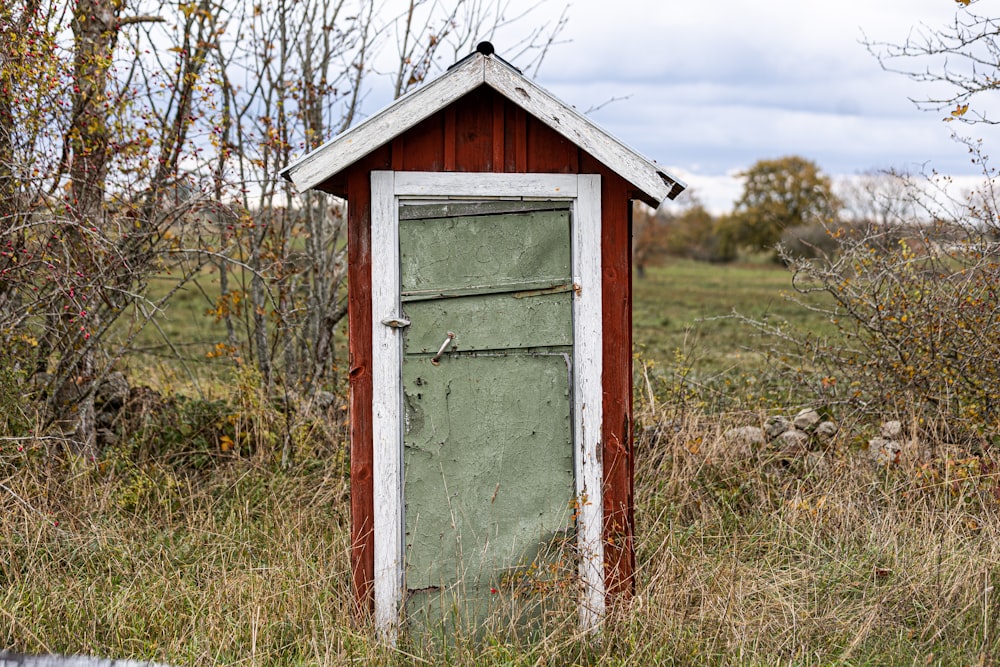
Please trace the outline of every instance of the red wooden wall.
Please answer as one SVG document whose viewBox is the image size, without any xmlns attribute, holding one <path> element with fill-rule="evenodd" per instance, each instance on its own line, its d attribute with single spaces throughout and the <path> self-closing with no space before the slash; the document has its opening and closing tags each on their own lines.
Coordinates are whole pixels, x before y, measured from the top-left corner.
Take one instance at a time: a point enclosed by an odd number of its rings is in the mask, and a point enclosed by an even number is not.
<svg viewBox="0 0 1000 667">
<path fill-rule="evenodd" d="M 633 589 L 634 563 L 631 326 L 631 201 L 635 188 L 566 139 L 484 85 L 352 165 L 343 175 L 319 188 L 345 194 L 348 200 L 348 247 L 349 277 L 352 569 L 359 613 L 369 613 L 373 604 L 374 555 L 373 514 L 371 331 L 370 172 L 374 170 L 539 173 L 596 173 L 602 176 L 603 360 L 603 432 L 605 571 L 610 605 L 626 602 Z"/>
</svg>

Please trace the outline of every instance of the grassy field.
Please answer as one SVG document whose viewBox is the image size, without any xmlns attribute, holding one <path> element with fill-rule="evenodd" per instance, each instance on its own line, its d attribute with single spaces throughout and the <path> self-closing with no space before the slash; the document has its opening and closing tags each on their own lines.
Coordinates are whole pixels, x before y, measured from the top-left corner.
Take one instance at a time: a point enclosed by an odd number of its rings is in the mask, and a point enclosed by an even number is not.
<svg viewBox="0 0 1000 667">
<path fill-rule="evenodd" d="M 647 268 L 646 277 L 634 281 L 633 325 L 635 349 L 640 358 L 663 368 L 683 362 L 693 378 L 704 383 L 720 376 L 754 375 L 762 370 L 767 339 L 734 316 L 734 312 L 774 324 L 785 322 L 804 331 L 832 333 L 830 324 L 792 301 L 791 276 L 786 269 L 769 261 L 740 264 L 709 264 L 687 260 L 673 260 L 665 265 Z M 229 362 L 213 362 L 209 355 L 226 337 L 225 326 L 208 313 L 219 293 L 217 273 L 206 268 L 201 279 L 181 286 L 135 341 L 136 352 L 127 361 L 134 375 L 140 376 L 159 390 L 191 389 L 192 375 L 202 390 L 211 393 L 214 385 L 229 370 Z M 158 298 L 177 288 L 176 278 L 161 275 L 151 283 L 150 298 Z M 342 347 L 346 346 L 346 322 L 338 330 Z"/>
<path fill-rule="evenodd" d="M 211 397 L 223 396 L 232 365 L 227 358 L 213 356 L 217 345 L 227 341 L 226 325 L 210 313 L 220 293 L 218 275 L 214 268 L 203 268 L 197 280 L 182 282 L 175 276 L 164 274 L 152 277 L 147 293 L 150 303 L 141 310 L 133 306 L 120 319 L 115 329 L 115 342 L 124 342 L 138 323 L 150 322 L 141 327 L 130 346 L 132 351 L 119 365 L 125 373 L 160 391 L 190 393 Z M 151 304 L 169 296 L 168 300 L 156 310 Z M 234 321 L 237 326 L 246 326 L 238 316 Z M 248 332 L 240 331 L 241 337 L 245 339 Z M 229 289 L 239 289 L 236 284 Z"/>
<path fill-rule="evenodd" d="M 808 395 L 800 395 L 772 361 L 790 350 L 790 346 L 749 323 L 750 319 L 760 325 L 823 338 L 837 334 L 835 326 L 816 312 L 805 307 L 798 301 L 823 306 L 823 295 L 802 295 L 794 291 L 789 270 L 770 261 L 736 264 L 712 264 L 680 259 L 647 269 L 645 278 L 634 280 L 633 328 L 638 370 L 646 367 L 648 376 L 661 381 L 671 399 L 694 398 L 694 403 L 709 412 L 754 409 L 793 408 L 809 400 Z M 637 378 L 637 386 L 645 386 L 645 377 Z"/>
<path fill-rule="evenodd" d="M 823 333 L 832 332 L 832 326 L 788 298 L 795 295 L 788 270 L 771 262 L 751 264 L 709 264 L 687 260 L 672 260 L 667 265 L 648 268 L 644 279 L 634 279 L 633 325 L 635 344 L 641 355 L 660 363 L 680 355 L 691 360 L 700 377 L 722 372 L 756 369 L 763 346 L 756 332 L 733 316 L 735 311 L 760 321 L 785 322 L 800 329 Z"/>
<path fill-rule="evenodd" d="M 226 370 L 210 401 L 173 392 L 129 405 L 120 417 L 121 439 L 95 463 L 66 457 L 54 441 L 5 439 L 0 448 L 0 541 L 0 635 L 9 650 L 150 658 L 178 665 L 263 665 L 438 664 L 467 665 L 778 665 L 991 664 L 1000 653 L 1000 609 L 993 589 L 1000 577 L 1000 488 L 997 456 L 959 443 L 907 441 L 899 466 L 874 466 L 861 446 L 866 433 L 846 430 L 807 457 L 790 459 L 773 448 L 728 441 L 721 434 L 732 426 L 762 423 L 767 411 L 710 408 L 713 402 L 676 402 L 712 378 L 726 378 L 741 393 L 740 378 L 766 371 L 754 333 L 728 317 L 734 308 L 754 317 L 784 318 L 814 332 L 827 327 L 781 297 L 790 286 L 788 273 L 772 265 L 722 266 L 677 262 L 653 269 L 635 285 L 635 334 L 640 359 L 652 362 L 652 375 L 637 365 L 636 419 L 636 598 L 606 629 L 599 643 L 559 625 L 538 638 L 503 637 L 477 643 L 459 641 L 433 656 L 421 645 L 394 652 L 379 646 L 369 627 L 355 618 L 350 594 L 346 431 L 342 411 L 280 413 L 262 396 L 252 373 Z M 177 303 L 163 313 L 179 330 L 200 316 L 196 304 L 183 316 Z M 285 470 L 276 464 L 282 436 L 295 440 L 295 462 Z M 132 381 L 162 381 L 133 360 Z"/>
</svg>

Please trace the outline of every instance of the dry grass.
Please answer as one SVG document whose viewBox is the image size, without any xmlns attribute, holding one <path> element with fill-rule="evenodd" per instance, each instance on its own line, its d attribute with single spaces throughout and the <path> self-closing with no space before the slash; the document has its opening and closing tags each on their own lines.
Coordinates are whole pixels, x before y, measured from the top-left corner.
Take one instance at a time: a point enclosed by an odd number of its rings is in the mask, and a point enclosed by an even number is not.
<svg viewBox="0 0 1000 667">
<path fill-rule="evenodd" d="M 358 642 L 356 629 L 344 620 L 350 619 L 343 481 L 313 474 L 278 474 L 249 461 L 215 471 L 197 487 L 165 468 L 149 465 L 139 478 L 110 478 L 91 468 L 73 472 L 74 463 L 59 460 L 43 471 L 25 465 L 3 481 L 7 507 L 3 515 L 4 551 L 0 572 L 4 585 L 0 594 L 0 626 L 5 630 L 5 645 L 27 651 L 86 653 L 114 656 L 166 657 L 179 664 L 296 664 L 321 660 L 332 651 L 349 653 Z M 138 502 L 134 497 L 137 484 L 146 486 Z"/>
<path fill-rule="evenodd" d="M 640 405 L 636 478 L 638 564 L 637 596 L 630 611 L 608 628 L 600 644 L 579 636 L 571 627 L 551 627 L 543 637 L 454 643 L 434 650 L 417 645 L 393 654 L 379 647 L 368 627 L 353 620 L 348 560 L 347 491 L 343 467 L 317 464 L 337 457 L 338 441 L 283 472 L 267 451 L 222 460 L 207 470 L 190 471 L 156 457 L 128 464 L 110 459 L 97 466 L 46 453 L 45 443 L 3 447 L 0 465 L 3 497 L 0 620 L 4 647 L 21 651 L 79 653 L 157 659 L 177 664 L 332 665 L 361 663 L 530 665 L 597 664 L 988 664 L 1000 648 L 993 586 L 1000 571 L 1000 536 L 995 455 L 939 446 L 935 460 L 913 459 L 891 469 L 873 466 L 847 435 L 808 461 L 782 462 L 769 450 L 733 445 L 720 438 L 724 427 L 756 416 L 664 412 Z"/>
<path fill-rule="evenodd" d="M 751 450 L 723 441 L 718 422 L 695 414 L 671 423 L 660 420 L 640 437 L 637 516 L 641 570 L 638 601 L 631 620 L 644 643 L 669 647 L 664 657 L 679 662 L 754 664 L 972 664 L 991 661 L 999 647 L 994 586 L 1000 562 L 1000 517 L 997 512 L 996 454 L 973 455 L 961 448 L 939 448 L 937 460 L 914 459 L 892 468 L 877 467 L 844 436 L 826 451 L 807 460 L 782 461 L 768 448 Z"/>
<path fill-rule="evenodd" d="M 996 450 L 950 442 L 947 435 L 931 435 L 905 448 L 901 464 L 887 469 L 871 463 L 862 447 L 877 425 L 851 424 L 829 446 L 806 459 L 782 461 L 772 449 L 735 445 L 720 437 L 727 427 L 763 421 L 765 413 L 715 411 L 791 404 L 795 393 L 786 385 L 763 388 L 768 377 L 754 357 L 752 385 L 739 378 L 736 358 L 705 364 L 699 354 L 679 354 L 678 368 L 653 369 L 637 364 L 636 497 L 637 594 L 630 609 L 606 628 L 600 643 L 579 635 L 571 623 L 552 624 L 542 636 L 466 637 L 434 646 L 411 641 L 393 653 L 379 646 L 369 626 L 356 620 L 350 588 L 346 441 L 339 404 L 320 420 L 298 412 L 287 418 L 244 377 L 210 392 L 211 401 L 171 399 L 138 408 L 116 447 L 95 463 L 68 458 L 53 441 L 0 439 L 0 648 L 26 652 L 88 653 L 116 657 L 152 658 L 178 665 L 262 665 L 435 664 L 469 665 L 834 664 L 991 664 L 1000 652 L 996 582 L 1000 575 L 999 460 Z M 637 340 L 655 336 L 657 327 L 674 326 L 678 339 L 659 344 L 659 360 L 686 346 L 689 331 L 710 352 L 737 353 L 745 334 L 692 320 L 730 312 L 734 283 L 757 284 L 748 270 L 711 273 L 721 284 L 701 312 L 681 311 L 663 285 L 704 280 L 711 269 L 681 264 L 652 272 L 647 284 L 637 286 Z M 29 433 L 31 417 L 18 397 L 19 381 L 0 378 L 0 436 Z M 292 467 L 278 465 L 289 438 L 295 447 Z M 754 292 L 753 302 L 779 303 Z"/>
</svg>

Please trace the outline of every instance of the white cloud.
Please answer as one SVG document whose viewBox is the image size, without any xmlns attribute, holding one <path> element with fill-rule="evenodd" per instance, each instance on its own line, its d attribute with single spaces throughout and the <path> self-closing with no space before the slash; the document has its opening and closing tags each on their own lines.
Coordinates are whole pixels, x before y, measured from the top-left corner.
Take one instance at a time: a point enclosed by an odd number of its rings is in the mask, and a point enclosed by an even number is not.
<svg viewBox="0 0 1000 667">
<path fill-rule="evenodd" d="M 831 176 L 847 176 L 878 168 L 919 169 L 923 164 L 969 179 L 978 173 L 961 146 L 949 138 L 954 127 L 941 121 L 942 113 L 920 112 L 908 98 L 928 95 L 930 88 L 884 70 L 861 42 L 862 38 L 899 44 L 914 28 L 944 26 L 960 8 L 949 0 L 842 0 L 835 2 L 717 0 L 701 3 L 662 0 L 573 0 L 567 9 L 569 23 L 562 37 L 570 41 L 551 48 L 537 81 L 583 111 L 614 98 L 628 98 L 600 108 L 590 116 L 632 147 L 665 165 L 671 165 L 715 211 L 727 210 L 740 189 L 733 175 L 759 159 L 795 154 L 815 161 Z M 533 26 L 555 21 L 568 4 L 560 0 L 545 0 L 524 20 L 493 36 L 499 56 L 511 56 L 509 49 Z M 511 0 L 508 17 L 538 3 L 534 0 Z M 1000 129 L 986 139 L 1000 146 Z"/>
<path fill-rule="evenodd" d="M 625 98 L 593 112 L 592 117 L 631 146 L 664 164 L 673 165 L 717 210 L 726 208 L 740 191 L 730 175 L 760 159 L 795 154 L 812 159 L 833 176 L 848 175 L 876 168 L 916 169 L 927 162 L 939 169 L 967 176 L 976 173 L 963 150 L 950 139 L 951 126 L 941 122 L 941 113 L 919 112 L 908 98 L 924 95 L 929 90 L 899 75 L 886 72 L 860 42 L 863 36 L 876 41 L 901 42 L 914 27 L 943 25 L 955 16 L 956 4 L 939 0 L 846 0 L 830 3 L 772 0 L 767 3 L 721 0 L 709 3 L 683 3 L 654 0 L 578 0 L 570 5 L 566 36 L 573 41 L 556 47 L 545 62 L 538 82 L 583 111 L 613 98 Z M 550 1 L 544 11 L 557 14 L 563 4 Z"/>
</svg>

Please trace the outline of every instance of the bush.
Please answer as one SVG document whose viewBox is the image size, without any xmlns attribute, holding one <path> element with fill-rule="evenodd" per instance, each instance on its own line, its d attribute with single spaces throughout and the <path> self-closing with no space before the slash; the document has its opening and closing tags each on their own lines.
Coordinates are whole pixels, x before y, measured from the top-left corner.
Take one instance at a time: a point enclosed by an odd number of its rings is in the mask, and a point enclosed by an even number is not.
<svg viewBox="0 0 1000 667">
<path fill-rule="evenodd" d="M 25 367 L 34 365 L 30 361 L 32 356 L 30 344 L 19 338 L 5 350 L 0 350 L 0 437 L 7 438 L 25 437 L 30 434 L 35 421 L 30 399 L 34 397 L 35 393 L 27 382 L 28 373 Z M 19 360 L 30 360 L 26 365 Z"/>
<path fill-rule="evenodd" d="M 816 223 L 786 229 L 782 234 L 780 242 L 779 259 L 790 257 L 801 259 L 837 258 L 843 250 L 852 248 L 859 243 L 865 244 L 874 252 L 881 254 L 893 253 L 898 249 L 900 240 L 909 239 L 912 244 L 919 245 L 923 230 L 917 225 L 898 223 L 876 223 L 865 221 L 855 221 L 832 224 Z"/>
<path fill-rule="evenodd" d="M 727 235 L 722 231 L 726 219 L 715 219 L 704 207 L 696 206 L 668 219 L 666 227 L 665 253 L 670 256 L 692 258 L 700 261 L 719 262 L 727 262 L 735 259 L 735 246 L 727 241 Z"/>
<path fill-rule="evenodd" d="M 637 269 L 638 277 L 643 277 L 645 266 L 660 265 L 667 257 L 680 257 L 711 262 L 726 262 L 734 259 L 736 246 L 729 242 L 730 235 L 726 233 L 725 225 L 729 218 L 715 218 L 694 195 L 688 195 L 686 204 L 681 208 L 667 208 L 654 213 L 643 205 L 633 208 L 632 259 Z"/>
<path fill-rule="evenodd" d="M 780 245 L 786 255 L 798 258 L 811 259 L 827 256 L 835 256 L 839 250 L 840 244 L 835 232 L 831 233 L 830 229 L 825 225 L 817 224 L 788 228 L 781 234 Z"/>
<path fill-rule="evenodd" d="M 794 285 L 800 293 L 823 292 L 832 297 L 832 307 L 822 309 L 842 334 L 838 340 L 822 340 L 814 337 L 798 340 L 800 378 L 811 380 L 820 392 L 869 411 L 882 410 L 915 412 L 968 434 L 974 432 L 995 434 L 1000 426 L 1000 245 L 991 239 L 994 231 L 965 217 L 909 228 L 909 234 L 886 237 L 886 231 L 872 226 L 839 237 L 838 254 L 809 259 L 786 252 L 782 256 L 794 270 Z"/>
</svg>

